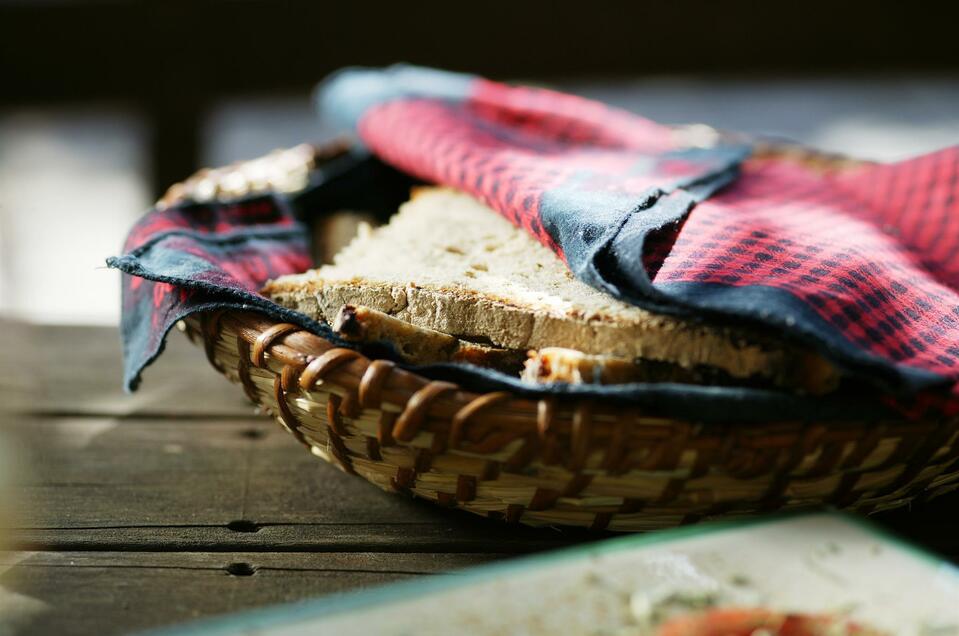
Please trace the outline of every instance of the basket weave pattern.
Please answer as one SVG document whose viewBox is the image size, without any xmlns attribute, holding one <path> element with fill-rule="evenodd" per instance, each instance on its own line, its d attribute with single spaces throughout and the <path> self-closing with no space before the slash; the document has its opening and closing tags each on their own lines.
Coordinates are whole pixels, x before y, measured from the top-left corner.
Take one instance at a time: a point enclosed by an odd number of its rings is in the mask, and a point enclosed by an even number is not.
<svg viewBox="0 0 959 636">
<path fill-rule="evenodd" d="M 705 424 L 644 415 L 639 408 L 583 400 L 527 399 L 505 392 L 473 393 L 449 382 L 429 380 L 384 360 L 371 360 L 291 324 L 278 324 L 260 315 L 240 312 L 215 312 L 186 319 L 187 335 L 204 347 L 209 361 L 230 379 L 242 385 L 248 397 L 266 410 L 312 453 L 387 490 L 411 493 L 445 506 L 530 525 L 571 525 L 622 531 L 654 530 L 715 516 L 794 508 L 824 503 L 867 512 L 899 507 L 918 496 L 929 497 L 959 488 L 959 420 L 810 422 L 788 420 L 758 424 Z"/>
</svg>

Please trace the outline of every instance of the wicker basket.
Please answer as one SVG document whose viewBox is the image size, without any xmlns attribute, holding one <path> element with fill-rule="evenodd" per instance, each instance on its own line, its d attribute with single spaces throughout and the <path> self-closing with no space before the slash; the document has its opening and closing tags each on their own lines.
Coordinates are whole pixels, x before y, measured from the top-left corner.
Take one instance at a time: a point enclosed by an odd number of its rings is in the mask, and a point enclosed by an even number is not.
<svg viewBox="0 0 959 636">
<path fill-rule="evenodd" d="M 373 360 L 290 324 L 278 324 L 256 313 L 220 312 L 193 316 L 184 322 L 188 336 L 204 346 L 209 361 L 223 374 L 242 385 L 249 399 L 267 410 L 312 453 L 387 490 L 411 493 L 446 506 L 531 525 L 570 525 L 621 531 L 651 530 L 712 517 L 827 504 L 867 512 L 889 509 L 959 488 L 959 418 L 918 421 L 861 419 L 708 423 L 650 416 L 639 407 L 568 398 L 533 400 L 506 392 L 478 394 L 450 382 L 431 380 L 383 360 Z M 276 174 L 257 187 L 289 191 L 304 186 L 308 171 L 347 148 L 343 144 L 318 147 L 303 145 L 249 162 Z M 235 191 L 220 185 L 245 182 L 246 163 L 199 173 L 171 189 L 161 205 L 189 198 L 242 196 L 257 190 L 252 182 Z M 832 171 L 861 163 L 790 144 L 754 143 L 754 158 L 787 158 L 817 170 Z M 674 129 L 688 143 L 696 144 L 701 127 Z"/>
<path fill-rule="evenodd" d="M 415 494 L 444 506 L 531 525 L 570 525 L 621 531 L 651 530 L 712 517 L 825 504 L 867 512 L 892 508 L 959 487 L 959 421 L 782 421 L 763 423 L 702 424 L 645 415 L 639 408 L 573 399 L 528 399 L 505 392 L 477 394 L 450 382 L 431 380 L 382 360 L 371 360 L 291 324 L 278 324 L 256 313 L 224 312 L 196 315 L 185 321 L 187 334 L 203 346 L 212 365 L 243 387 L 248 397 L 271 412 L 280 424 L 315 455 L 388 490 Z"/>
</svg>

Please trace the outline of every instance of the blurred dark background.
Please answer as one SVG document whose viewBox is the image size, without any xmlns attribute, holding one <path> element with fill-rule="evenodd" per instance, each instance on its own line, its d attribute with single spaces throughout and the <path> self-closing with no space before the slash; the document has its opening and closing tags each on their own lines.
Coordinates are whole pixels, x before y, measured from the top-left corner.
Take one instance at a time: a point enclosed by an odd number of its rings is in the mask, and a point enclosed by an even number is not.
<svg viewBox="0 0 959 636">
<path fill-rule="evenodd" d="M 383 65 L 399 60 L 508 78 L 632 77 L 651 74 L 800 74 L 954 70 L 959 62 L 955 21 L 928 3 L 806 0 L 794 3 L 732 1 L 540 2 L 404 2 L 276 0 L 27 0 L 0 3 L 0 57 L 3 61 L 2 106 L 104 100 L 126 102 L 146 115 L 151 141 L 153 193 L 186 174 L 200 159 L 200 127 L 206 110 L 224 98 L 246 95 L 299 94 L 308 91 L 318 78 L 346 64 Z"/>
<path fill-rule="evenodd" d="M 308 95 L 319 78 L 344 65 L 383 65 L 401 61 L 478 73 L 498 79 L 545 83 L 606 100 L 667 123 L 703 121 L 713 125 L 783 136 L 876 159 L 894 159 L 959 140 L 959 53 L 951 4 L 810 0 L 802 3 L 677 1 L 615 2 L 314 2 L 295 0 L 0 0 L 0 294 L 0 307 L 15 314 L 43 320 L 115 321 L 113 277 L 93 269 L 100 257 L 115 251 L 126 227 L 165 187 L 200 167 L 258 155 L 273 148 L 329 136 L 313 115 Z M 23 247 L 51 241 L 81 244 L 71 256 L 89 265 L 87 285 L 38 274 L 37 250 Z M 33 288 L 63 288 L 56 301 L 45 302 L 22 284 L 33 275 Z M 89 232 L 92 217 L 102 230 Z M 64 301 L 73 292 L 79 306 Z M 92 288 L 103 299 L 89 300 Z"/>
</svg>

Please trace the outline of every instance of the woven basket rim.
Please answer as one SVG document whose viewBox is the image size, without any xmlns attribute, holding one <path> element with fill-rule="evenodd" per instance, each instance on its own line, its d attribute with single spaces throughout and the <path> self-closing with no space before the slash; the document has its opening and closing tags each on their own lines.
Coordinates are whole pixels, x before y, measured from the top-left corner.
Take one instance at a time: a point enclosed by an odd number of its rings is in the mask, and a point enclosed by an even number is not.
<svg viewBox="0 0 959 636">
<path fill-rule="evenodd" d="M 529 399 L 507 392 L 477 393 L 447 381 L 430 379 L 385 360 L 373 360 L 294 325 L 249 312 L 222 310 L 186 317 L 186 331 L 220 373 L 242 386 L 249 399 L 262 407 L 313 454 L 387 490 L 415 494 L 447 507 L 457 507 L 512 523 L 587 526 L 594 529 L 649 530 L 719 516 L 827 504 L 871 512 L 905 504 L 914 497 L 946 492 L 959 486 L 959 418 L 831 421 L 814 418 L 769 420 L 756 425 L 733 421 L 712 426 L 675 417 L 650 415 L 641 408 L 618 408 L 592 400 Z"/>
<path fill-rule="evenodd" d="M 512 407 L 527 414 L 542 408 L 542 402 L 575 407 L 582 406 L 597 414 L 617 417 L 627 412 L 650 418 L 703 424 L 736 422 L 747 427 L 808 420 L 830 421 L 838 425 L 868 421 L 884 425 L 917 423 L 942 418 L 910 419 L 889 409 L 875 410 L 877 403 L 859 403 L 845 395 L 819 397 L 791 395 L 785 392 L 762 389 L 747 389 L 756 397 L 772 396 L 783 400 L 772 405 L 779 410 L 784 405 L 810 405 L 810 411 L 781 411 L 783 417 L 754 417 L 749 410 L 758 403 L 735 399 L 740 410 L 738 417 L 720 416 L 694 411 L 686 413 L 654 408 L 629 397 L 615 399 L 589 392 L 590 385 L 583 385 L 581 392 L 551 392 L 547 386 L 531 386 L 525 390 L 471 388 L 441 374 L 426 375 L 419 369 L 380 358 L 370 358 L 358 349 L 345 347 L 299 325 L 278 321 L 258 311 L 221 309 L 198 313 L 186 318 L 203 337 L 208 360 L 217 368 L 213 354 L 216 334 L 222 325 L 229 325 L 250 348 L 249 359 L 254 365 L 271 363 L 297 370 L 297 375 L 308 372 L 311 364 L 333 369 L 331 377 L 337 384 L 368 398 L 367 403 L 378 399 L 363 382 L 371 365 L 389 373 L 389 387 L 379 387 L 392 403 L 403 404 L 430 385 L 446 386 L 441 402 L 449 402 L 448 407 L 437 412 L 442 416 L 450 416 L 455 412 L 454 404 L 460 408 L 486 396 L 496 395 L 499 402 L 508 398 Z M 692 388 L 706 393 L 735 387 L 718 387 L 676 384 L 678 401 L 689 399 L 681 393 Z M 622 386 L 656 386 L 653 383 Z M 653 394 L 652 399 L 662 399 L 662 394 Z M 321 365 L 316 360 L 328 361 Z"/>
<path fill-rule="evenodd" d="M 389 491 L 416 495 L 447 508 L 457 508 L 506 522 L 543 526 L 568 525 L 619 531 L 645 531 L 722 516 L 830 505 L 869 513 L 901 506 L 918 497 L 930 497 L 959 488 L 959 417 L 932 416 L 913 420 L 888 410 L 878 417 L 853 410 L 844 418 L 781 409 L 772 416 L 757 417 L 752 402 L 738 402 L 736 415 L 713 422 L 699 415 L 582 395 L 475 389 L 441 376 L 365 355 L 310 330 L 307 324 L 292 324 L 252 310 L 223 309 L 195 313 L 185 318 L 186 334 L 204 347 L 208 360 L 314 455 Z M 792 157 L 824 172 L 854 162 L 791 146 Z M 759 149 L 758 157 L 781 153 L 782 145 Z M 823 399 L 791 396 L 799 404 L 809 405 Z M 764 391 L 786 397 L 787 391 Z"/>
</svg>

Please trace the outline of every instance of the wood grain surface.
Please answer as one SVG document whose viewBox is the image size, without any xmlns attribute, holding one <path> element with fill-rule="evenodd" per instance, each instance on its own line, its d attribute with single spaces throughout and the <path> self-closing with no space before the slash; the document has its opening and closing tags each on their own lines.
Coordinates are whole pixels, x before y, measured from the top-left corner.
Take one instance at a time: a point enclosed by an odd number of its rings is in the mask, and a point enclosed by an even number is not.
<svg viewBox="0 0 959 636">
<path fill-rule="evenodd" d="M 120 391 L 119 338 L 115 329 L 7 325 L 9 355 L 0 358 L 0 443 L 14 474 L 5 495 L 13 515 L 2 520 L 0 562 L 0 634 L 117 634 L 274 603 L 304 599 L 411 577 L 434 575 L 516 555 L 603 538 L 583 531 L 510 527 L 457 511 L 450 511 L 379 490 L 314 458 L 265 416 L 257 415 L 238 390 L 208 367 L 202 352 L 174 333 L 165 354 L 147 372 L 142 390 L 131 396 Z M 952 520 L 959 498 L 950 496 L 876 518 L 881 524 L 959 561 L 959 541 Z"/>
</svg>

